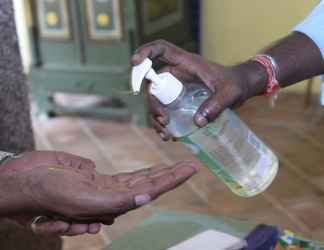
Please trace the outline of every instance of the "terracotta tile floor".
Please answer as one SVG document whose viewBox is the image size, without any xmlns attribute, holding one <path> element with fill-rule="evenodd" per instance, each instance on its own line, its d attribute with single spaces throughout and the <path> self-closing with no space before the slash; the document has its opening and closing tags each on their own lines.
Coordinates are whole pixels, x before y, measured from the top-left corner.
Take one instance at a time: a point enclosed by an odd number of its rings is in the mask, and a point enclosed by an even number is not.
<svg viewBox="0 0 324 250">
<path fill-rule="evenodd" d="M 324 114 L 316 103 L 307 108 L 303 106 L 303 96 L 284 94 L 280 99 L 275 109 L 270 109 L 265 101 L 257 98 L 249 102 L 238 111 L 242 119 L 268 144 L 277 152 L 281 163 L 281 168 L 277 178 L 272 185 L 265 193 L 254 198 L 246 199 L 238 197 L 226 189 L 223 184 L 205 169 L 179 189 L 163 197 L 149 206 L 120 218 L 113 226 L 104 228 L 97 236 L 86 235 L 73 238 L 64 238 L 64 250 L 97 250 L 122 236 L 125 232 L 133 228 L 157 210 L 166 209 L 194 212 L 212 215 L 223 215 L 258 222 L 276 224 L 282 227 L 303 233 L 306 236 L 324 240 Z M 121 171 L 128 171 L 150 166 L 161 162 L 169 164 L 185 159 L 192 159 L 190 153 L 178 143 L 162 143 L 152 130 L 140 128 L 132 125 L 103 121 L 74 118 L 58 118 L 50 120 L 34 122 L 35 131 L 38 149 L 61 150 L 91 158 L 95 161 L 100 172 L 111 174 Z"/>
</svg>

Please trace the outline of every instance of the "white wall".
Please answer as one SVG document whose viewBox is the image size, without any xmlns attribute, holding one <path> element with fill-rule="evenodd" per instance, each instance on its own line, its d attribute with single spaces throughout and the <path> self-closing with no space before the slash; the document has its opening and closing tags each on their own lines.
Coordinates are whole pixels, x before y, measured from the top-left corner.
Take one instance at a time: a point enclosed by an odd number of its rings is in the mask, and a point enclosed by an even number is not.
<svg viewBox="0 0 324 250">
<path fill-rule="evenodd" d="M 13 0 L 15 15 L 16 24 L 18 35 L 20 49 L 24 68 L 24 70 L 26 73 L 29 71 L 31 63 L 30 40 L 29 42 L 27 23 L 26 11 L 29 7 L 27 1 L 29 0 Z"/>
<path fill-rule="evenodd" d="M 301 21 L 320 0 L 222 0 L 202 0 L 203 5 L 202 12 L 202 49 L 204 56 L 210 60 L 229 65 L 246 60 L 273 41 L 287 35 L 295 25 Z M 305 92 L 306 84 L 297 84 L 285 89 L 292 91 Z M 317 93 L 320 88 L 319 80 L 315 85 Z"/>
</svg>

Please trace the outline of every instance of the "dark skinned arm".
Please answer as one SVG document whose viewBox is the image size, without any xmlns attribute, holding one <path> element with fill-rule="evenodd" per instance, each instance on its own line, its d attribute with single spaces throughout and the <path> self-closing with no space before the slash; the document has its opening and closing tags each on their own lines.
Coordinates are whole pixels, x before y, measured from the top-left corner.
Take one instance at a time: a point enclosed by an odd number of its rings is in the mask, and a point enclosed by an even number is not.
<svg viewBox="0 0 324 250">
<path fill-rule="evenodd" d="M 101 224 L 109 225 L 113 224 L 115 219 L 124 214 L 140 207 L 154 200 L 164 193 L 172 190 L 183 183 L 198 171 L 199 164 L 190 162 L 183 162 L 170 166 L 160 165 L 154 168 L 143 169 L 138 171 L 113 175 L 104 175 L 97 172 L 95 163 L 82 157 L 61 152 L 45 151 L 25 152 L 20 158 L 12 159 L 4 163 L 0 168 L 0 217 L 8 217 L 25 226 L 30 226 L 33 231 L 39 234 L 72 236 L 87 233 L 95 234 L 99 232 Z M 42 216 L 48 219 L 33 223 L 34 217 Z"/>
<path fill-rule="evenodd" d="M 225 66 L 204 60 L 201 56 L 187 52 L 163 40 L 158 40 L 147 44 L 138 49 L 132 59 L 133 65 L 137 65 L 143 61 L 148 56 L 155 61 L 159 61 L 167 65 L 161 70 L 170 72 L 183 82 L 193 82 L 205 84 L 213 93 L 210 98 L 203 103 L 195 115 L 194 119 L 197 126 L 202 127 L 208 123 L 216 119 L 219 114 L 226 108 L 231 108 L 239 106 L 251 97 L 259 95 L 264 92 L 268 81 L 266 72 L 263 66 L 256 62 L 251 60 L 232 66 Z M 320 50 L 312 40 L 302 33 L 294 32 L 263 50 L 262 52 L 271 56 L 275 59 L 279 67 L 278 78 L 281 88 L 292 84 L 324 73 L 324 62 Z M 156 131 L 161 135 L 162 139 L 167 140 L 171 137 L 166 128 L 169 119 L 165 109 L 154 97 L 146 93 L 146 97 L 151 116 L 152 123 Z"/>
<path fill-rule="evenodd" d="M 324 61 L 319 49 L 311 39 L 302 33 L 294 32 L 288 36 L 278 41 L 261 52 L 262 53 L 270 55 L 276 60 L 279 69 L 278 76 L 278 80 L 281 87 L 285 87 L 301 81 L 324 73 Z M 254 62 L 249 61 L 237 66 L 239 68 L 244 72 L 241 74 L 249 74 L 251 90 L 254 95 L 258 95 L 264 90 L 267 79 L 266 73 L 261 65 Z"/>
</svg>

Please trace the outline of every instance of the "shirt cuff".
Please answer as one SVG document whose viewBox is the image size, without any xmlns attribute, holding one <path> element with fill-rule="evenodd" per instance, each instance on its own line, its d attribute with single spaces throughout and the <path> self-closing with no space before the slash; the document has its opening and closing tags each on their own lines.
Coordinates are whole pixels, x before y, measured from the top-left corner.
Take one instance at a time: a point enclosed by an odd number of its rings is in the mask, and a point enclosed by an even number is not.
<svg viewBox="0 0 324 250">
<path fill-rule="evenodd" d="M 321 53 L 323 58 L 324 58 L 324 9 L 324 1 L 321 1 L 321 3 L 317 5 L 309 15 L 300 23 L 296 26 L 293 30 L 304 34 L 310 38 L 316 44 L 319 49 Z"/>
</svg>

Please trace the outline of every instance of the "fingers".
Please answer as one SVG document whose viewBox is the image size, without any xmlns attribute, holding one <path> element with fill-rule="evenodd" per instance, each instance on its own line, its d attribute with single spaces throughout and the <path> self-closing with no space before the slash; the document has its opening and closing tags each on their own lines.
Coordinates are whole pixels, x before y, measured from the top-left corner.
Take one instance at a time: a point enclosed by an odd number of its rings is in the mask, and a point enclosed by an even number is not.
<svg viewBox="0 0 324 250">
<path fill-rule="evenodd" d="M 84 234 L 88 232 L 88 225 L 86 224 L 78 224 L 72 223 L 69 227 L 67 231 L 63 233 L 65 234 L 62 235 L 69 236 L 73 236 L 80 235 Z"/>
<path fill-rule="evenodd" d="M 41 216 L 40 216 L 38 217 L 37 217 L 31 222 L 30 227 L 32 231 L 36 234 L 45 235 L 62 235 L 66 232 L 67 232 L 70 226 L 70 224 L 66 222 L 59 220 L 51 220 L 45 217 Z"/>
<path fill-rule="evenodd" d="M 141 63 L 145 58 L 158 59 L 162 61 L 171 65 L 175 65 L 179 63 L 181 59 L 181 56 L 187 53 L 187 52 L 172 44 L 166 41 L 162 40 L 157 40 L 150 43 L 144 45 L 138 49 L 137 50 L 131 60 L 133 65 L 137 65 Z"/>
<path fill-rule="evenodd" d="M 80 224 L 82 223 L 70 223 L 65 221 L 59 220 L 51 220 L 47 218 L 43 217 L 39 217 L 35 218 L 33 222 L 30 225 L 31 230 L 36 234 L 43 235 L 48 235 L 73 236 L 80 235 L 88 233 L 91 234 L 95 234 L 99 232 L 101 228 L 101 227 L 100 223 Z"/>
<path fill-rule="evenodd" d="M 147 98 L 146 98 L 148 106 L 148 108 L 152 118 L 161 124 L 161 126 L 166 127 L 169 122 L 169 117 L 165 107 L 160 103 L 159 102 L 155 97 L 151 96 Z"/>
<path fill-rule="evenodd" d="M 150 94 L 149 88 L 150 88 L 149 84 L 147 84 L 144 92 L 145 98 L 148 108 L 149 111 L 153 118 L 159 120 L 157 121 L 161 122 L 161 125 L 165 126 L 169 123 L 169 119 L 168 114 L 166 111 L 166 108 L 159 102 L 157 98 Z"/>
<path fill-rule="evenodd" d="M 72 223 L 69 228 L 63 235 L 68 236 L 75 236 L 84 234 L 88 233 L 91 234 L 95 234 L 99 232 L 101 228 L 101 226 L 99 223 L 85 224 Z"/>
<path fill-rule="evenodd" d="M 173 66 L 167 65 L 158 71 L 159 74 L 167 72 L 171 73 L 174 76 L 183 83 L 194 82 L 201 82 L 201 80 L 194 74 L 190 71 L 188 69 L 187 64 L 186 66 L 184 65 Z"/>
<path fill-rule="evenodd" d="M 156 132 L 159 134 L 162 139 L 166 141 L 170 139 L 171 137 L 169 133 L 165 127 L 166 127 L 169 122 L 169 117 L 164 106 L 153 96 L 149 93 L 148 86 L 145 91 L 145 97 L 149 112 L 150 112 L 151 116 L 151 123 Z"/>
<path fill-rule="evenodd" d="M 149 197 L 149 201 L 156 199 L 161 195 L 165 193 L 174 189 L 185 182 L 189 178 L 193 175 L 198 171 L 200 167 L 197 163 L 189 162 L 182 162 L 172 167 L 161 170 L 158 174 L 156 173 L 147 176 L 147 180 L 139 183 L 135 183 L 131 188 L 135 194 L 140 194 L 148 196 L 146 197 L 140 197 L 143 199 Z"/>
<path fill-rule="evenodd" d="M 138 178 L 137 181 L 128 180 L 123 189 L 119 188 L 115 190 L 113 186 L 109 192 L 106 190 L 94 190 L 86 195 L 88 198 L 88 202 L 87 211 L 88 215 L 109 214 L 122 214 L 148 203 L 164 193 L 173 189 L 180 185 L 198 171 L 199 167 L 197 163 L 188 162 L 184 163 L 180 163 L 172 167 L 162 168 L 157 171 L 153 169 L 143 176 L 138 176 L 136 172 L 133 174 L 134 178 L 132 179 Z"/>
<path fill-rule="evenodd" d="M 119 183 L 123 183 L 124 184 L 135 178 L 142 176 L 146 176 L 150 173 L 154 173 L 158 172 L 162 169 L 166 168 L 166 165 L 162 164 L 149 168 L 146 168 L 138 170 L 134 172 L 129 172 L 117 174 L 111 177 L 116 181 Z"/>
<path fill-rule="evenodd" d="M 56 156 L 57 163 L 67 167 L 72 167 L 79 170 L 89 171 L 93 171 L 96 167 L 95 163 L 91 160 L 80 156 L 70 154 L 62 152 L 54 152 Z"/>
<path fill-rule="evenodd" d="M 88 233 L 91 234 L 95 234 L 99 233 L 99 232 L 101 229 L 101 224 L 99 223 L 93 223 L 89 225 L 88 229 Z"/>
<path fill-rule="evenodd" d="M 155 178 L 165 174 L 166 172 L 170 170 L 170 169 L 171 168 L 164 165 L 162 166 L 145 169 L 146 170 L 145 173 L 141 174 L 142 173 L 137 174 L 137 173 L 127 182 L 127 186 L 131 188 L 140 183 L 144 183 L 148 182 L 149 179 Z"/>
<path fill-rule="evenodd" d="M 77 199 L 70 200 L 69 208 L 61 212 L 60 213 L 68 218 L 73 218 L 74 220 L 87 222 L 88 221 L 102 222 L 106 224 L 111 224 L 115 218 L 117 216 L 144 205 L 155 199 L 162 194 L 175 188 L 181 184 L 197 172 L 199 166 L 194 163 L 187 162 L 178 164 L 172 167 L 161 168 L 144 171 L 129 173 L 132 177 L 131 179 L 120 177 L 128 181 L 124 183 L 115 182 L 116 185 L 112 185 L 109 187 L 105 187 L 93 185 L 88 185 L 78 188 L 80 191 Z M 103 221 L 102 218 L 106 218 L 107 214 L 111 216 L 108 221 Z M 78 226 L 75 232 L 79 234 L 82 231 Z M 69 235 L 74 234 L 73 230 Z M 111 176 L 107 177 L 112 180 Z"/>
<path fill-rule="evenodd" d="M 151 117 L 151 122 L 152 126 L 154 129 L 159 135 L 162 139 L 162 140 L 167 141 L 172 137 L 168 130 L 162 125 L 161 124 L 161 123 Z"/>
</svg>

